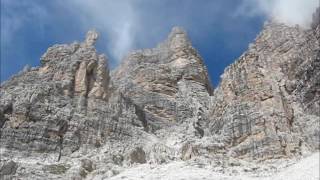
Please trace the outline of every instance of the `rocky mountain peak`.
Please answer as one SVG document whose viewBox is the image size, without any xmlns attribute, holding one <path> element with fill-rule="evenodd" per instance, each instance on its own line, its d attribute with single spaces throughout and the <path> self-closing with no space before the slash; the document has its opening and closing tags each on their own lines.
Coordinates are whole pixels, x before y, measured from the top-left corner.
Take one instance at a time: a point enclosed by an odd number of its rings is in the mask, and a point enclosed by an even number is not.
<svg viewBox="0 0 320 180">
<path fill-rule="evenodd" d="M 320 26 L 320 5 L 316 10 L 313 15 L 313 20 L 311 26 L 314 30 L 315 29 Z"/>
<path fill-rule="evenodd" d="M 99 36 L 97 32 L 94 30 L 89 30 L 86 35 L 86 40 L 85 38 L 84 44 L 88 46 L 93 46 L 96 42 Z"/>
<path fill-rule="evenodd" d="M 98 37 L 98 33 L 93 30 L 89 30 L 83 43 L 76 43 L 69 44 L 55 45 L 49 48 L 45 54 L 41 58 L 41 62 L 42 66 L 39 70 L 39 75 L 46 76 L 52 76 L 52 80 L 57 81 L 61 81 L 65 83 L 65 87 L 70 88 L 75 88 L 72 90 L 66 90 L 65 93 L 70 94 L 79 95 L 88 97 L 107 98 L 107 89 L 109 81 L 109 72 L 107 64 L 107 60 L 105 55 L 98 55 L 94 47 L 94 45 Z"/>
<path fill-rule="evenodd" d="M 177 34 L 183 34 L 187 35 L 187 34 L 183 27 L 179 26 L 174 26 L 171 30 L 170 35 L 169 33 L 169 37 L 172 37 L 176 35 Z"/>
<path fill-rule="evenodd" d="M 129 54 L 113 72 L 109 73 L 106 56 L 98 54 L 94 47 L 99 34 L 94 31 L 89 31 L 83 43 L 78 43 L 54 45 L 47 50 L 41 58 L 41 67 L 27 68 L 1 86 L 0 97 L 0 178 L 6 176 L 15 178 L 42 179 L 49 177 L 51 179 L 101 179 L 108 178 L 137 164 L 146 163 L 152 166 L 179 161 L 196 165 L 199 170 L 204 165 L 220 172 L 236 171 L 232 180 L 236 176 L 249 170 L 238 159 L 249 160 L 253 165 L 251 169 L 257 169 L 256 160 L 295 157 L 319 150 L 320 94 L 320 61 L 319 28 L 307 30 L 273 22 L 266 24 L 262 31 L 244 54 L 223 73 L 220 85 L 213 91 L 205 65 L 200 55 L 193 47 L 185 31 L 178 27 L 173 28 L 167 39 L 154 48 L 139 50 Z M 242 167 L 243 171 L 237 172 Z"/>
<path fill-rule="evenodd" d="M 144 109 L 151 124 L 158 128 L 171 122 L 183 121 L 187 116 L 191 117 L 195 110 L 189 109 L 186 104 L 190 101 L 196 101 L 206 107 L 208 104 L 208 98 L 212 93 L 212 89 L 207 70 L 198 52 L 191 46 L 191 42 L 187 36 L 187 34 L 181 27 L 174 27 L 166 40 L 158 45 L 157 48 L 140 50 L 130 54 L 118 68 L 113 72 L 112 77 L 113 82 L 124 95 L 131 98 L 137 105 Z M 182 108 L 178 115 L 177 108 Z M 183 111 L 187 111 L 185 114 L 179 114 Z M 189 96 L 190 99 L 182 98 Z M 196 97 L 191 100 L 192 96 Z M 144 94 L 143 98 L 140 94 Z"/>
<path fill-rule="evenodd" d="M 319 113 L 319 82 L 319 73 L 315 72 L 320 68 L 319 63 L 319 39 L 316 35 L 315 30 L 303 29 L 297 26 L 293 27 L 283 24 L 274 22 L 270 22 L 265 24 L 263 29 L 256 39 L 254 43 L 250 45 L 248 50 L 233 64 L 228 67 L 223 74 L 219 87 L 215 90 L 214 103 L 210 117 L 212 117 L 211 126 L 214 134 L 220 134 L 225 140 L 225 142 L 231 146 L 230 153 L 236 157 L 267 158 L 290 156 L 305 153 L 306 149 L 313 150 L 319 145 L 319 130 L 314 128 L 316 123 L 320 120 Z M 302 141 L 300 137 L 306 138 Z"/>
<path fill-rule="evenodd" d="M 186 47 L 191 46 L 191 43 L 189 39 L 185 30 L 181 27 L 175 26 L 177 27 L 173 27 L 169 35 L 167 40 L 169 44 L 169 47 L 173 49 L 185 48 Z"/>
</svg>

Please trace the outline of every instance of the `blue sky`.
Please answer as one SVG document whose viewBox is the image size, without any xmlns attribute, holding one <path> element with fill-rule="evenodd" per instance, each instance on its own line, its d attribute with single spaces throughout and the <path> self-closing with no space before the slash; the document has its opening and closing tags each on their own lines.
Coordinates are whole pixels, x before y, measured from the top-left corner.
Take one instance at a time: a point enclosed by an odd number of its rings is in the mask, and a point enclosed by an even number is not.
<svg viewBox="0 0 320 180">
<path fill-rule="evenodd" d="M 96 46 L 99 52 L 108 55 L 111 68 L 115 68 L 126 54 L 131 50 L 143 48 L 151 48 L 165 39 L 173 26 L 181 26 L 186 29 L 193 44 L 205 61 L 213 84 L 217 86 L 224 69 L 243 53 L 261 30 L 266 19 L 277 16 L 283 22 L 304 24 L 309 22 L 304 20 L 309 18 L 310 12 L 318 0 L 270 0 L 268 4 L 261 0 L 152 0 L 56 0 L 52 1 L 34 0 L 1 0 L 1 82 L 5 80 L 22 69 L 25 65 L 38 66 L 40 62 L 40 58 L 47 48 L 55 44 L 70 43 L 74 41 L 82 41 L 86 32 L 94 27 L 101 35 Z M 286 12 L 287 8 L 297 10 L 301 7 L 306 12 L 301 14 Z M 287 7 L 288 2 L 294 5 Z"/>
</svg>

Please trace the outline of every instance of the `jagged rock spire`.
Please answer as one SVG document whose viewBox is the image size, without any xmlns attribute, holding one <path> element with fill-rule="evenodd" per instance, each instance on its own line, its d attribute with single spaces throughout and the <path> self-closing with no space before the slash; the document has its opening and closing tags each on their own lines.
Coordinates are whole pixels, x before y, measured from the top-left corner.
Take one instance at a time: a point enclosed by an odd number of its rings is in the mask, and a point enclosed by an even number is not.
<svg viewBox="0 0 320 180">
<path fill-rule="evenodd" d="M 315 29 L 320 25 L 320 5 L 316 10 L 314 14 L 313 15 L 313 21 L 311 25 L 312 28 Z"/>
<path fill-rule="evenodd" d="M 114 175 L 113 170 L 120 172 L 137 163 L 169 163 L 180 159 L 201 164 L 221 169 L 220 165 L 226 165 L 228 173 L 234 170 L 234 163 L 240 158 L 263 160 L 270 158 L 291 157 L 319 150 L 320 93 L 319 34 L 320 27 L 318 23 L 315 30 L 306 30 L 277 23 L 273 23 L 266 26 L 255 42 L 243 56 L 225 70 L 220 84 L 213 94 L 206 68 L 199 54 L 192 46 L 185 31 L 179 27 L 174 27 L 166 40 L 155 48 L 137 51 L 129 55 L 124 61 L 110 76 L 105 57 L 96 52 L 94 46 L 99 34 L 93 30 L 88 32 L 86 39 L 81 43 L 56 45 L 48 49 L 41 59 L 42 66 L 23 71 L 1 86 L 0 97 L 0 142 L 1 146 L 0 179 L 4 169 L 11 168 L 18 172 L 7 178 L 41 179 L 45 177 L 52 179 L 108 178 Z M 249 170 L 247 162 L 241 160 L 236 174 Z M 52 159 L 55 155 L 62 162 L 58 164 Z M 273 173 L 275 166 L 270 164 Z"/>
<path fill-rule="evenodd" d="M 181 27 L 179 26 L 174 26 L 171 31 L 169 35 L 169 37 L 173 37 L 179 34 L 187 35 L 186 31 Z"/>
<path fill-rule="evenodd" d="M 183 48 L 189 46 L 191 46 L 191 43 L 189 39 L 185 30 L 181 27 L 175 26 L 177 27 L 173 27 L 168 37 L 169 44 L 170 48 Z"/>
<path fill-rule="evenodd" d="M 207 109 L 208 101 L 211 91 L 211 85 L 209 80 L 207 71 L 200 56 L 192 46 L 185 30 L 180 27 L 174 27 L 166 40 L 158 45 L 156 48 L 140 50 L 129 55 L 120 66 L 116 69 L 111 77 L 112 81 L 124 95 L 131 98 L 133 102 L 143 109 L 146 113 L 146 119 L 149 123 L 151 128 L 163 128 L 176 122 L 183 122 L 190 121 L 195 113 L 196 115 L 200 106 L 203 109 Z M 198 122 L 198 119 L 194 119 L 189 123 Z"/>
<path fill-rule="evenodd" d="M 95 31 L 97 30 L 92 29 L 94 30 L 89 30 L 86 35 L 86 38 L 84 43 L 86 44 L 84 45 L 91 46 L 95 45 L 95 44 L 99 36 L 97 32 Z"/>
</svg>

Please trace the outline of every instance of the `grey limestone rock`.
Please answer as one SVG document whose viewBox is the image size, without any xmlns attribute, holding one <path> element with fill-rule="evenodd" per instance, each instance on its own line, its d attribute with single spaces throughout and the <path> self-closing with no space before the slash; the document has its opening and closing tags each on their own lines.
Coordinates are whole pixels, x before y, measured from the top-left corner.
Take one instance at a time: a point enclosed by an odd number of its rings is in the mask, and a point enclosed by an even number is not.
<svg viewBox="0 0 320 180">
<path fill-rule="evenodd" d="M 180 123 L 189 118 L 193 118 L 196 112 L 200 108 L 204 111 L 208 109 L 209 101 L 209 96 L 212 95 L 212 87 L 208 75 L 207 70 L 201 58 L 195 49 L 191 45 L 191 43 L 187 36 L 185 31 L 178 27 L 175 27 L 164 42 L 159 44 L 156 48 L 136 51 L 128 55 L 119 66 L 112 74 L 111 78 L 116 88 L 143 110 L 151 132 L 175 123 Z"/>
<path fill-rule="evenodd" d="M 249 48 L 236 62 L 227 68 L 222 76 L 221 82 L 219 86 L 215 91 L 215 95 L 210 117 L 210 126 L 212 134 L 219 134 L 234 157 L 247 157 L 260 159 L 291 156 L 304 153 L 304 146 L 308 147 L 311 152 L 319 148 L 319 123 L 320 119 L 319 112 L 320 104 L 319 93 L 320 88 L 319 59 L 319 54 L 320 50 L 319 39 L 316 35 L 320 28 L 304 30 L 298 27 L 289 27 L 285 25 L 272 22 L 268 22 L 265 26 L 263 30 L 257 38 L 255 42 Z"/>
<path fill-rule="evenodd" d="M 3 164 L 1 168 L 0 169 L 0 177 L 2 177 L 15 174 L 18 167 L 17 163 L 13 161 L 12 162 L 11 160 Z"/>
<path fill-rule="evenodd" d="M 167 39 L 154 48 L 134 51 L 128 55 L 116 69 L 110 73 L 106 56 L 97 54 L 94 45 L 99 35 L 93 30 L 88 32 L 84 42 L 78 43 L 55 45 L 49 48 L 41 58 L 41 67 L 26 68 L 1 85 L 0 98 L 0 155 L 1 175 L 5 174 L 16 178 L 39 179 L 104 179 L 117 175 L 127 168 L 140 165 L 161 166 L 166 163 L 183 161 L 187 164 L 196 164 L 200 167 L 213 166 L 215 171 L 230 172 L 227 167 L 242 166 L 243 162 L 235 164 L 236 160 L 265 160 L 277 158 L 293 158 L 319 149 L 320 135 L 319 125 L 320 119 L 320 27 L 316 14 L 311 28 L 290 27 L 283 24 L 268 21 L 255 41 L 237 61 L 225 69 L 218 87 L 214 90 L 210 82 L 207 70 L 200 55 L 193 47 L 185 31 L 178 27 L 173 28 Z"/>
<path fill-rule="evenodd" d="M 89 31 L 87 38 L 84 43 L 74 43 L 70 45 L 56 45 L 48 49 L 41 59 L 41 66 L 31 70 L 25 71 L 2 84 L 0 96 L 1 147 L 8 150 L 13 149 L 37 153 L 58 153 L 57 160 L 61 160 L 61 155 L 66 156 L 88 145 L 98 148 L 111 139 L 128 139 L 136 133 L 143 130 L 144 124 L 142 115 L 137 106 L 116 91 L 109 87 L 109 73 L 105 56 L 97 54 L 93 45 L 98 35 L 93 31 Z"/>
</svg>

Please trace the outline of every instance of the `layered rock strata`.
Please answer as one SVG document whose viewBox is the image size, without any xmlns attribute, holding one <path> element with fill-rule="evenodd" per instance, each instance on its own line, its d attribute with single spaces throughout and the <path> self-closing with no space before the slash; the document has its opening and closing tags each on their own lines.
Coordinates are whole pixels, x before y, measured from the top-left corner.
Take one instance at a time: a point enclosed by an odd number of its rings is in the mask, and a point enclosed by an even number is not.
<svg viewBox="0 0 320 180">
<path fill-rule="evenodd" d="M 244 54 L 234 63 L 225 69 L 218 87 L 214 90 L 210 82 L 207 70 L 199 54 L 193 47 L 185 31 L 178 27 L 173 28 L 167 39 L 155 48 L 135 51 L 129 54 L 115 70 L 110 73 L 106 56 L 97 54 L 94 45 L 99 35 L 94 31 L 89 31 L 84 42 L 58 45 L 49 48 L 41 58 L 41 67 L 26 68 L 1 85 L 0 100 L 0 177 L 39 179 L 48 178 L 55 179 L 108 178 L 131 166 L 147 163 L 155 165 L 178 161 L 183 161 L 213 166 L 233 166 L 236 160 L 261 160 L 294 157 L 319 150 L 320 124 L 320 27 L 318 10 L 315 15 L 311 28 L 292 27 L 273 22 L 266 23 L 262 31 Z"/>
</svg>

